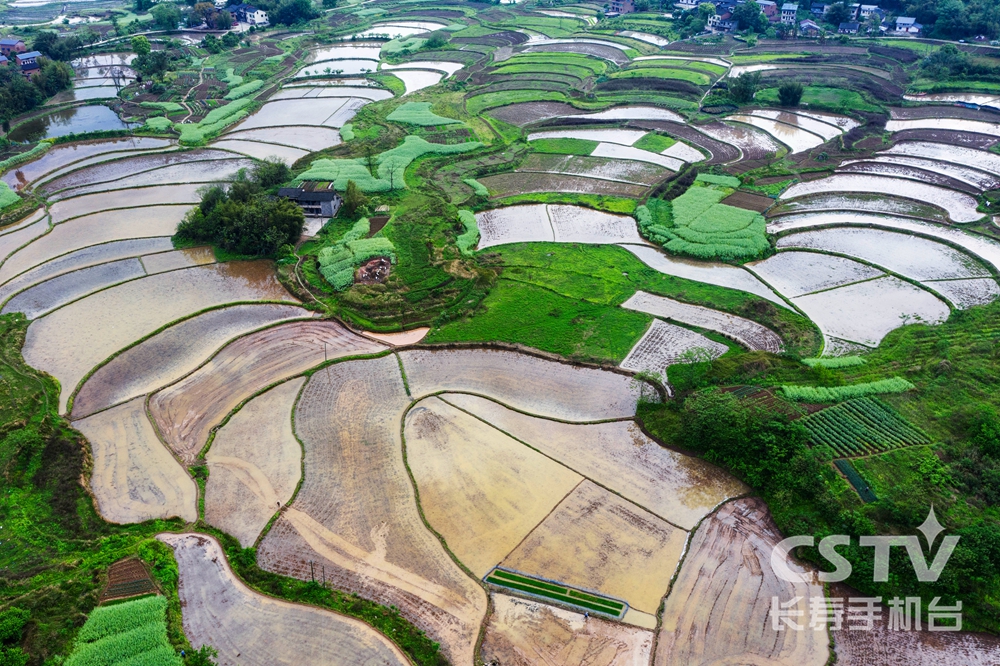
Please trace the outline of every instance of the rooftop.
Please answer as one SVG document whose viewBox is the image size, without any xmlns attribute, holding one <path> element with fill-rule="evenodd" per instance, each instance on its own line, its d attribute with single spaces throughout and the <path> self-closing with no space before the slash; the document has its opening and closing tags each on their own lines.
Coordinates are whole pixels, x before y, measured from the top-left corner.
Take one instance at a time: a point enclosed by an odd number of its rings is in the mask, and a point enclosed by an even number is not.
<svg viewBox="0 0 1000 666">
<path fill-rule="evenodd" d="M 18 56 L 16 57 L 22 60 L 41 57 L 44 55 L 37 51 L 27 52 L 16 55 Z"/>
<path fill-rule="evenodd" d="M 17 38 L 2 38 L 0 41 L 0 45 L 15 45 L 24 41 Z"/>
</svg>

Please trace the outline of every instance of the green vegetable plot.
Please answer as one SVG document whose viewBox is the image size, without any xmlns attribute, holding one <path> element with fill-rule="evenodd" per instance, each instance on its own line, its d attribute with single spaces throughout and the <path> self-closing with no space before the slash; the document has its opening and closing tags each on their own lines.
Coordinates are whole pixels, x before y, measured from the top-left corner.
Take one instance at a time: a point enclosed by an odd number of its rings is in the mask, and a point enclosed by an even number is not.
<svg viewBox="0 0 1000 666">
<path fill-rule="evenodd" d="M 353 285 L 356 269 L 369 260 L 381 256 L 388 257 L 392 263 L 396 263 L 395 247 L 387 238 L 381 237 L 366 238 L 370 231 L 370 224 L 368 218 L 362 218 L 335 244 L 321 249 L 317 256 L 321 274 L 337 291 L 341 291 Z"/>
<path fill-rule="evenodd" d="M 153 596 L 94 609 L 80 632 L 73 652 L 65 662 L 65 666 L 114 666 L 126 664 L 130 666 L 182 666 L 183 662 L 167 639 L 166 624 L 167 600 L 160 596 Z"/>
<path fill-rule="evenodd" d="M 173 128 L 180 133 L 180 142 L 189 145 L 199 145 L 218 134 L 226 127 L 242 119 L 248 115 L 247 107 L 253 102 L 249 99 L 241 99 L 210 111 L 199 123 L 175 123 Z"/>
<path fill-rule="evenodd" d="M 587 593 L 568 587 L 547 582 L 526 576 L 498 569 L 494 569 L 485 579 L 488 583 L 551 599 L 591 611 L 601 613 L 619 618 L 624 614 L 626 607 L 623 603 L 615 600 Z"/>
<path fill-rule="evenodd" d="M 899 377 L 845 386 L 831 387 L 820 387 L 789 385 L 780 387 L 785 398 L 796 401 L 820 403 L 825 402 L 835 402 L 879 394 L 894 393 L 902 393 L 914 388 L 913 384 Z"/>
<path fill-rule="evenodd" d="M 663 228 L 660 236 L 650 238 L 672 252 L 689 255 L 703 259 L 721 259 L 735 261 L 746 261 L 763 255 L 771 248 L 766 236 L 766 224 L 763 216 L 755 212 L 718 203 L 730 193 L 731 189 L 709 185 L 702 186 L 697 183 L 672 202 L 673 228 Z"/>
<path fill-rule="evenodd" d="M 6 182 L 0 181 L 0 210 L 1 210 L 20 201 L 20 197 L 13 191 L 9 187 Z"/>
<path fill-rule="evenodd" d="M 882 452 L 904 446 L 930 443 L 930 439 L 925 433 L 908 422 L 890 406 L 875 398 L 859 398 L 826 409 L 804 418 L 800 421 L 811 433 L 810 444 L 828 446 L 841 456 L 851 456 Z"/>
<path fill-rule="evenodd" d="M 423 126 L 434 126 L 461 123 L 461 121 L 454 119 L 440 116 L 430 111 L 431 103 L 427 102 L 409 102 L 400 106 L 387 116 L 387 120 L 399 123 L 405 123 Z"/>
</svg>

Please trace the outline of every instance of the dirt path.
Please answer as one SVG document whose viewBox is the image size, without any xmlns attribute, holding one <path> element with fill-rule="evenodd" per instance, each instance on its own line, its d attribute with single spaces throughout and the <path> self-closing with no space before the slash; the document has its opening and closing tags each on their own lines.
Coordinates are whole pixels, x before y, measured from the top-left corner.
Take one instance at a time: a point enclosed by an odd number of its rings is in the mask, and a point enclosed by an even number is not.
<svg viewBox="0 0 1000 666">
<path fill-rule="evenodd" d="M 188 111 L 188 115 L 180 121 L 182 123 L 187 122 L 190 117 L 194 115 L 192 109 L 188 106 L 187 102 L 192 92 L 198 88 L 204 81 L 204 64 L 202 64 L 199 73 L 199 78 L 198 83 L 191 87 L 182 99 L 180 103 Z"/>
</svg>

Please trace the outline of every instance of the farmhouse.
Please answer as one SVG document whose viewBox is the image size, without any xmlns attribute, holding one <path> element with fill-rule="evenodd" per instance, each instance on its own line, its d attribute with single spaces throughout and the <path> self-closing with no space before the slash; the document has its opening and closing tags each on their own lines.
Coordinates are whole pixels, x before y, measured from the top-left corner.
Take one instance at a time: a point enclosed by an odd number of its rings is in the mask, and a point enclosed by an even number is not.
<svg viewBox="0 0 1000 666">
<path fill-rule="evenodd" d="M 4 56 L 0 56 L 0 66 L 5 66 L 9 64 L 9 60 L 8 58 Z"/>
<path fill-rule="evenodd" d="M 781 22 L 785 24 L 792 25 L 795 23 L 796 17 L 798 11 L 799 5 L 794 3 L 784 3 L 781 8 Z"/>
<path fill-rule="evenodd" d="M 278 196 L 286 198 L 294 202 L 300 206 L 306 216 L 321 217 L 334 217 L 343 203 L 342 197 L 333 189 L 330 183 L 324 188 L 309 189 L 316 186 L 316 183 L 310 182 L 298 187 L 279 188 Z"/>
<path fill-rule="evenodd" d="M 848 35 L 853 35 L 858 33 L 860 27 L 859 23 L 855 22 L 844 22 L 839 25 L 838 29 L 838 33 Z"/>
<path fill-rule="evenodd" d="M 609 7 L 609 14 L 623 14 L 636 12 L 633 0 L 611 0 Z"/>
<path fill-rule="evenodd" d="M 266 12 L 252 5 L 249 5 L 244 3 L 230 7 L 229 10 L 236 18 L 240 22 L 247 23 L 251 25 L 269 25 L 268 16 Z"/>
<path fill-rule="evenodd" d="M 27 48 L 23 40 L 15 38 L 4 38 L 0 40 L 0 55 L 9 56 L 13 54 L 26 52 Z"/>
<path fill-rule="evenodd" d="M 862 19 L 866 19 L 878 10 L 880 8 L 876 5 L 860 5 L 859 12 L 858 10 L 857 18 Z"/>
<path fill-rule="evenodd" d="M 24 76 L 29 78 L 40 71 L 40 66 L 36 60 L 43 55 L 39 52 L 33 51 L 26 53 L 19 53 L 16 57 L 16 62 L 19 67 L 21 72 Z"/>
<path fill-rule="evenodd" d="M 916 19 L 912 17 L 897 17 L 895 28 L 897 32 L 913 35 L 919 35 L 922 29 L 922 25 L 916 22 Z"/>
<path fill-rule="evenodd" d="M 822 18 L 825 14 L 829 6 L 828 4 L 824 3 L 813 3 L 810 8 L 810 12 L 815 16 Z"/>
<path fill-rule="evenodd" d="M 810 36 L 818 36 L 821 30 L 820 26 L 810 19 L 804 19 L 799 24 L 799 31 L 801 35 Z"/>
</svg>

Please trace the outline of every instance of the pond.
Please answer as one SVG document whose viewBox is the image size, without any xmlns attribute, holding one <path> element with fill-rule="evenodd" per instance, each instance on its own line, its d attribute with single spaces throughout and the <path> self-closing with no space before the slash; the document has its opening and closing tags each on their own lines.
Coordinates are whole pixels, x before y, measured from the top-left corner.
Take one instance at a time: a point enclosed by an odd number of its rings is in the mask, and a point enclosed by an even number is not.
<svg viewBox="0 0 1000 666">
<path fill-rule="evenodd" d="M 61 110 L 31 120 L 14 128 L 7 137 L 12 141 L 21 142 L 32 141 L 63 136 L 70 134 L 107 130 L 118 130 L 136 126 L 136 123 L 124 123 L 111 108 L 100 105 L 94 105 Z"/>
</svg>

